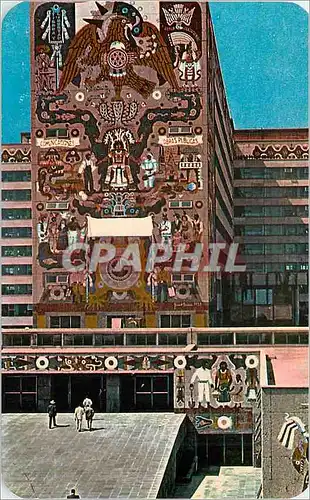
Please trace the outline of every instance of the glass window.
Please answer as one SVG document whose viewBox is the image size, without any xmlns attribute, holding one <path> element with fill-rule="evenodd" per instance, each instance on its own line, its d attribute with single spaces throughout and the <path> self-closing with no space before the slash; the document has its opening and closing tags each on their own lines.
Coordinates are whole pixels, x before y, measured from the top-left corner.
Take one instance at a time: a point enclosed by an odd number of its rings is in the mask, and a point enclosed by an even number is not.
<svg viewBox="0 0 310 500">
<path fill-rule="evenodd" d="M 272 304 L 272 289 L 256 289 L 255 292 L 256 305 L 267 305 Z"/>
<path fill-rule="evenodd" d="M 264 215 L 268 217 L 279 217 L 283 215 L 283 208 L 285 207 L 279 206 L 265 206 L 264 209 Z"/>
<path fill-rule="evenodd" d="M 151 377 L 147 377 L 137 376 L 136 379 L 136 392 L 151 392 L 151 384 L 152 380 Z"/>
<path fill-rule="evenodd" d="M 1 234 L 2 234 L 2 238 L 32 238 L 32 228 L 30 227 L 2 227 Z"/>
<path fill-rule="evenodd" d="M 36 377 L 22 377 L 21 379 L 22 385 L 22 389 L 21 387 L 22 392 L 36 392 Z"/>
<path fill-rule="evenodd" d="M 20 377 L 12 376 L 6 376 L 3 378 L 4 384 L 4 392 L 20 392 Z"/>
<path fill-rule="evenodd" d="M 244 229 L 244 235 L 249 236 L 259 235 L 257 236 L 265 234 L 264 233 L 264 226 L 260 225 L 252 225 L 248 226 L 245 226 Z"/>
<path fill-rule="evenodd" d="M 11 190 L 2 190 L 1 195 L 2 201 L 30 201 L 31 199 L 31 191 L 30 189 L 22 190 L 13 189 Z"/>
<path fill-rule="evenodd" d="M 124 335 L 120 334 L 113 335 L 103 334 L 96 334 L 95 337 L 95 345 L 99 346 L 102 345 L 117 345 L 119 346 L 124 345 Z"/>
<path fill-rule="evenodd" d="M 32 316 L 32 304 L 2 304 L 2 316 L 6 317 L 11 316 Z"/>
<path fill-rule="evenodd" d="M 32 285 L 30 284 L 19 284 L 13 285 L 9 284 L 11 285 L 2 285 L 2 294 L 5 295 L 31 295 L 32 293 Z"/>
<path fill-rule="evenodd" d="M 15 171 L 11 170 L 13 171 L 2 171 L 2 181 L 3 183 L 8 182 L 27 182 L 31 181 L 31 171 L 21 170 L 22 171 L 17 170 Z"/>
<path fill-rule="evenodd" d="M 2 265 L 2 275 L 32 275 L 32 265 Z"/>
<path fill-rule="evenodd" d="M 161 315 L 160 318 L 160 328 L 188 328 L 193 325 L 191 325 L 191 315 L 183 314 L 185 315 Z"/>
<path fill-rule="evenodd" d="M 254 290 L 252 289 L 247 289 L 242 291 L 243 301 L 244 304 L 250 304 L 248 305 L 254 304 Z"/>
<path fill-rule="evenodd" d="M 67 345 L 82 346 L 86 345 L 87 346 L 91 346 L 93 343 L 93 338 L 92 334 L 85 334 L 87 335 L 82 334 L 74 335 L 64 334 L 63 337 L 63 345 Z"/>
<path fill-rule="evenodd" d="M 265 244 L 265 255 L 272 254 L 283 254 L 284 252 L 284 245 L 282 244 Z"/>
<path fill-rule="evenodd" d="M 126 345 L 156 345 L 156 334 L 143 334 L 139 335 L 135 334 L 126 334 Z"/>
<path fill-rule="evenodd" d="M 3 257 L 31 257 L 32 255 L 32 246 L 28 245 L 30 246 L 2 246 L 1 251 L 2 258 Z"/>
<path fill-rule="evenodd" d="M 30 346 L 31 344 L 31 335 L 29 334 L 18 335 L 14 334 L 4 334 L 3 337 L 3 345 L 6 346 Z"/>
<path fill-rule="evenodd" d="M 275 344 L 287 344 L 287 336 L 286 334 L 278 333 L 276 332 L 274 335 L 274 340 Z"/>
<path fill-rule="evenodd" d="M 277 225 L 266 225 L 265 228 L 265 235 L 268 236 L 281 236 L 283 233 L 283 226 Z"/>
<path fill-rule="evenodd" d="M 8 209 L 2 209 L 2 219 L 5 220 L 30 220 L 32 217 L 30 208 L 10 208 Z"/>
<path fill-rule="evenodd" d="M 66 138 L 70 135 L 69 134 L 68 129 L 64 128 L 58 128 L 56 129 L 47 129 L 46 132 L 46 136 L 47 138 L 51 137 Z"/>
<path fill-rule="evenodd" d="M 159 338 L 158 341 L 159 345 L 187 345 L 187 338 L 186 334 L 173 335 L 169 334 L 159 334 Z"/>
<path fill-rule="evenodd" d="M 244 245 L 244 248 L 243 253 L 246 255 L 263 255 L 264 253 L 264 244 L 255 243 L 251 244 L 248 244 L 248 243 Z"/>
<path fill-rule="evenodd" d="M 81 319 L 80 316 L 50 316 L 50 328 L 80 328 Z"/>
<path fill-rule="evenodd" d="M 37 337 L 37 344 L 40 346 L 45 346 L 43 345 L 52 346 L 61 346 L 61 335 L 52 335 L 38 334 Z"/>
</svg>

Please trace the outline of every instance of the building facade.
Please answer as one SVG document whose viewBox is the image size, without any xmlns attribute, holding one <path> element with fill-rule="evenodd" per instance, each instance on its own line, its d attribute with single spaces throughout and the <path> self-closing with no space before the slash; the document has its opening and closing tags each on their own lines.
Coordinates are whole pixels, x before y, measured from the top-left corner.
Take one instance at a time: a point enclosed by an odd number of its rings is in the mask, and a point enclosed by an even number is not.
<svg viewBox="0 0 310 500">
<path fill-rule="evenodd" d="M 2 146 L 1 165 L 1 262 L 1 293 L 2 315 L 1 324 L 3 329 L 14 327 L 18 328 L 33 327 L 33 321 L 32 306 L 33 302 L 32 287 L 32 212 L 31 198 L 32 181 L 30 135 L 24 132 L 21 136 L 21 143 Z"/>
<path fill-rule="evenodd" d="M 285 325 L 308 325 L 308 319 L 308 195 L 309 178 L 308 161 L 308 131 L 304 129 L 290 130 L 263 130 L 235 131 L 236 158 L 234 164 L 234 223 L 235 241 L 240 244 L 240 253 L 246 266 L 246 272 L 232 277 L 233 297 L 231 324 L 240 325 L 266 325 L 270 324 Z"/>
</svg>

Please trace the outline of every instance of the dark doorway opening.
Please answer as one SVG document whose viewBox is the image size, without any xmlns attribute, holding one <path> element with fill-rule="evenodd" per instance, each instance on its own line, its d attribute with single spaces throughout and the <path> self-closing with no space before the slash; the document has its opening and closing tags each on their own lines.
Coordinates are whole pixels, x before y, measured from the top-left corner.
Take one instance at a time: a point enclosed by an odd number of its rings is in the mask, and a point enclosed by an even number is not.
<svg viewBox="0 0 310 500">
<path fill-rule="evenodd" d="M 236 434 L 228 433 L 226 434 L 218 434 L 198 435 L 198 457 L 201 466 L 213 467 L 230 466 L 253 466 L 252 434 Z"/>
<path fill-rule="evenodd" d="M 84 398 L 87 396 L 91 399 L 93 403 L 93 407 L 95 411 L 105 411 L 105 404 L 104 406 L 105 397 L 103 397 L 105 393 L 105 387 L 103 387 L 103 377 L 100 375 L 71 375 L 71 408 L 73 409 L 83 402 Z"/>
<path fill-rule="evenodd" d="M 105 377 L 102 375 L 88 375 L 82 374 L 80 375 L 52 375 L 51 380 L 51 396 L 56 402 L 58 412 L 64 412 L 73 411 L 83 401 L 87 394 L 93 402 L 94 410 L 98 412 L 105 412 L 106 407 L 105 402 L 106 398 L 105 385 Z"/>
</svg>

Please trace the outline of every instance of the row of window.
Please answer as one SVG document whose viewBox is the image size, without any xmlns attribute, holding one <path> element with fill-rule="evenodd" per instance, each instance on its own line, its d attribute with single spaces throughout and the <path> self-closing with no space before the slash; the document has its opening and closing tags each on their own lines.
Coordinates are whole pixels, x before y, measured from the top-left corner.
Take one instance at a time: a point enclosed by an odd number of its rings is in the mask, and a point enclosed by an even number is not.
<svg viewBox="0 0 310 500">
<path fill-rule="evenodd" d="M 15 239 L 22 238 L 32 238 L 32 228 L 30 227 L 2 227 L 1 232 L 2 239 L 3 238 L 17 238 Z"/>
<path fill-rule="evenodd" d="M 235 207 L 234 212 L 234 217 L 299 217 L 308 217 L 308 205 L 296 205 L 274 206 L 269 206 L 255 205 L 251 206 L 247 205 L 248 206 L 239 206 Z"/>
<path fill-rule="evenodd" d="M 7 285 L 2 285 L 2 294 L 5 295 L 31 295 L 32 293 L 32 285 L 30 284 L 5 284 Z"/>
<path fill-rule="evenodd" d="M 297 272 L 302 271 L 309 271 L 309 263 L 289 263 L 275 262 L 273 263 L 247 263 L 246 267 L 247 271 L 252 271 L 262 273 L 282 272 L 289 271 L 293 271 Z"/>
<path fill-rule="evenodd" d="M 279 225 L 273 224 L 265 225 L 261 225 L 245 225 L 235 226 L 235 235 L 238 236 L 299 236 L 308 235 L 308 225 L 304 224 L 288 225 Z"/>
<path fill-rule="evenodd" d="M 30 208 L 10 208 L 8 209 L 2 209 L 1 213 L 2 215 L 2 220 L 30 220 L 32 217 L 32 212 Z"/>
<path fill-rule="evenodd" d="M 286 179 L 308 179 L 309 173 L 309 169 L 305 167 L 299 167 L 295 168 L 291 167 L 285 168 L 275 168 L 254 167 L 250 168 L 234 168 L 234 179 L 273 179 L 277 180 Z"/>
<path fill-rule="evenodd" d="M 248 243 L 240 246 L 240 252 L 246 255 L 265 255 L 286 254 L 288 255 L 293 254 L 308 254 L 308 243 L 296 243 L 278 244 L 272 243 L 268 244 L 258 243 Z"/>
<path fill-rule="evenodd" d="M 18 304 L 14 303 L 16 304 L 2 304 L 2 316 L 5 317 L 14 317 L 25 316 L 29 317 L 32 316 L 33 312 L 33 308 L 32 304 Z"/>
<path fill-rule="evenodd" d="M 239 187 L 234 189 L 234 194 L 235 198 L 307 198 L 309 193 L 307 186 L 303 187 L 297 187 Z"/>
<path fill-rule="evenodd" d="M 23 189 L 19 190 L 16 189 L 12 190 L 2 190 L 1 193 L 1 197 L 2 201 L 31 201 L 31 190 L 29 189 Z"/>
<path fill-rule="evenodd" d="M 191 315 L 187 314 L 181 315 L 160 315 L 160 328 L 188 328 L 193 325 L 191 325 Z M 50 328 L 81 328 L 81 320 L 80 316 L 50 316 Z M 107 320 L 107 328 L 113 327 L 113 319 L 119 319 L 119 327 L 126 327 L 125 322 L 126 318 L 116 318 L 108 317 Z M 122 319 L 125 321 L 122 323 Z"/>
<path fill-rule="evenodd" d="M 1 253 L 2 257 L 31 257 L 32 255 L 32 246 L 28 245 L 23 245 L 25 246 L 2 246 L 1 249 Z"/>
<path fill-rule="evenodd" d="M 19 170 L 15 171 L 2 171 L 2 181 L 3 183 L 8 182 L 27 182 L 31 181 L 31 171 L 29 170 L 25 170 L 17 171 Z"/>
<path fill-rule="evenodd" d="M 42 346 L 98 346 L 149 346 L 164 345 L 185 346 L 187 343 L 186 335 L 172 335 L 160 334 L 136 335 L 132 334 L 102 335 L 93 334 L 69 335 L 45 335 L 41 334 L 35 335 L 28 334 L 16 335 L 3 334 L 3 346 L 8 347 L 13 346 L 20 347 L 33 345 Z M 197 335 L 197 343 L 199 346 L 208 345 L 238 345 L 251 344 L 255 345 L 264 344 L 308 344 L 308 335 L 304 334 L 278 333 L 274 334 L 270 333 L 256 334 L 238 333 L 208 334 L 201 333 Z"/>
<path fill-rule="evenodd" d="M 19 275 L 32 275 L 32 265 L 2 265 L 2 275 L 10 275 L 14 276 Z"/>
</svg>

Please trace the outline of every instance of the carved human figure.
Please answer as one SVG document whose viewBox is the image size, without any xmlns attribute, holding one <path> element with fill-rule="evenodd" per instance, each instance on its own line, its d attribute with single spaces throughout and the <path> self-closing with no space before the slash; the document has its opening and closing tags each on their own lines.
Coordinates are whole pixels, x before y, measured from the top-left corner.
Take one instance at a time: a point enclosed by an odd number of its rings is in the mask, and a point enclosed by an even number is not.
<svg viewBox="0 0 310 500">
<path fill-rule="evenodd" d="M 193 44 L 191 42 L 187 45 L 186 45 L 182 53 L 179 46 L 176 47 L 177 55 L 177 61 L 178 67 L 180 74 L 180 79 L 185 82 L 185 86 L 188 87 L 190 84 L 195 85 L 195 83 L 201 76 L 201 64 L 200 66 L 198 51 L 193 48 Z"/>
<path fill-rule="evenodd" d="M 89 152 L 85 154 L 85 157 L 80 166 L 78 172 L 80 175 L 83 174 L 85 191 L 87 194 L 91 194 L 94 192 L 94 188 L 93 173 L 96 168 L 96 167 L 93 155 Z"/>
<path fill-rule="evenodd" d="M 236 379 L 234 383 L 234 392 L 232 392 L 232 397 L 234 404 L 235 402 L 235 407 L 241 407 L 242 404 L 244 400 L 244 396 L 243 391 L 244 393 L 243 386 L 243 382 L 240 374 L 236 374 Z"/>
<path fill-rule="evenodd" d="M 168 216 L 165 212 L 162 217 L 162 220 L 159 225 L 159 229 L 163 244 L 167 244 L 167 245 L 171 244 L 172 230 L 172 225 L 170 221 L 168 220 Z"/>
<path fill-rule="evenodd" d="M 194 216 L 192 220 L 193 233 L 194 241 L 197 242 L 197 243 L 202 241 L 203 229 L 203 223 L 200 218 L 198 214 L 194 214 Z"/>
<path fill-rule="evenodd" d="M 133 178 L 129 164 L 129 153 L 125 148 L 121 141 L 116 141 L 113 149 L 109 152 L 108 156 L 110 163 L 108 167 L 106 177 L 104 182 L 105 184 L 115 188 L 126 188 L 130 185 L 134 184 Z"/>
<path fill-rule="evenodd" d="M 227 403 L 231 401 L 230 389 L 232 382 L 232 376 L 231 372 L 228 368 L 226 361 L 222 361 L 216 374 L 215 379 L 215 389 L 219 391 L 219 393 L 217 401 L 220 403 Z"/>
<path fill-rule="evenodd" d="M 210 405 L 211 393 L 211 388 L 213 387 L 213 383 L 210 368 L 209 370 L 204 362 L 201 367 L 195 370 L 191 378 L 190 384 L 194 387 L 195 382 L 197 382 L 198 392 L 198 405 L 205 407 Z"/>
<path fill-rule="evenodd" d="M 147 155 L 143 160 L 141 164 L 141 168 L 144 172 L 143 180 L 144 184 L 145 189 L 151 189 L 154 187 L 155 181 L 155 174 L 157 171 L 158 164 L 156 160 L 152 154 L 147 154 Z"/>
</svg>

